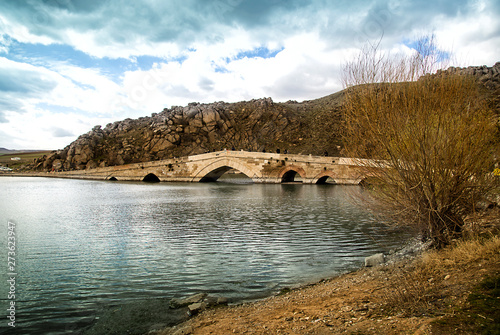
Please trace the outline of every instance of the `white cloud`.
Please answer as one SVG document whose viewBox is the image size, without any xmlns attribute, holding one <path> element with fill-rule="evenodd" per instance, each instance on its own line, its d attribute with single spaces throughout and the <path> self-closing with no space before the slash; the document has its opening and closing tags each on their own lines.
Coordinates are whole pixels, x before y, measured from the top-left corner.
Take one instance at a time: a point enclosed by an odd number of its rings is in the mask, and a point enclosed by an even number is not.
<svg viewBox="0 0 500 335">
<path fill-rule="evenodd" d="M 0 31 L 5 35 L 20 42 L 24 43 L 28 43 L 48 45 L 52 43 L 57 43 L 57 41 L 49 37 L 44 35 L 40 35 L 32 34 L 28 28 L 28 27 L 6 17 L 0 13 Z"/>
<path fill-rule="evenodd" d="M 270 96 L 277 101 L 314 99 L 340 90 L 341 65 L 353 55 L 368 40 L 383 37 L 381 47 L 385 50 L 410 52 L 403 43 L 415 37 L 419 32 L 434 33 L 443 49 L 457 52 L 459 60 L 465 58 L 465 65 L 494 65 L 500 52 L 500 31 L 499 6 L 492 0 L 462 0 L 443 2 L 414 1 L 406 2 L 374 0 L 369 2 L 358 0 L 334 3 L 322 0 L 301 1 L 297 0 L 219 0 L 215 1 L 189 0 L 129 2 L 120 0 L 71 2 L 65 1 L 35 2 L 0 1 L 0 91 L 0 146 L 14 148 L 44 147 L 61 147 L 70 142 L 72 133 L 77 135 L 89 130 L 95 125 L 126 118 L 150 115 L 172 105 L 185 105 L 190 102 L 237 101 Z M 242 57 L 260 50 L 278 53 L 273 57 Z M 148 69 L 139 56 L 155 57 L 157 64 Z"/>
<path fill-rule="evenodd" d="M 0 57 L 0 116 L 8 111 L 23 113 L 30 111 L 30 107 L 29 103 L 50 95 L 57 84 L 57 74 L 51 72 L 43 68 L 38 68 L 29 64 L 12 61 L 4 57 Z"/>
<path fill-rule="evenodd" d="M 100 124 L 104 125 L 114 120 L 108 118 L 86 117 L 74 112 L 53 112 L 50 110 L 36 108 L 29 113 L 29 115 L 10 112 L 6 114 L 10 122 L 0 124 L 0 143 L 9 143 L 9 148 L 16 149 L 39 149 L 43 150 L 52 149 L 61 149 L 76 139 L 79 135 L 88 132 L 95 125 Z M 61 136 L 63 130 L 73 134 L 72 136 Z"/>
<path fill-rule="evenodd" d="M 171 58 L 178 57 L 184 53 L 175 43 L 167 42 L 162 42 L 154 43 L 144 36 L 132 36 L 124 43 L 123 41 L 117 42 L 111 39 L 103 41 L 99 33 L 94 31 L 88 32 L 82 32 L 71 29 L 66 31 L 65 36 L 67 43 L 76 49 L 96 58 L 102 58 L 106 57 L 114 59 L 123 58 L 131 58 L 135 56 L 149 55 L 158 57 Z M 105 47 L 102 43 L 106 43 Z"/>
<path fill-rule="evenodd" d="M 74 109 L 85 110 L 87 113 L 99 115 L 108 115 L 112 114 L 111 107 L 114 101 L 121 90 L 120 86 L 95 69 L 87 69 L 66 65 L 60 65 L 52 69 L 60 75 L 58 84 L 50 98 L 44 99 L 45 103 L 62 106 Z"/>
<path fill-rule="evenodd" d="M 271 96 L 277 101 L 311 98 L 310 93 L 316 91 L 317 97 L 328 94 L 341 87 L 337 76 L 343 53 L 336 50 L 326 50 L 326 44 L 321 42 L 316 34 L 305 34 L 291 38 L 283 42 L 284 49 L 272 58 L 234 58 L 239 52 L 248 51 L 248 45 L 259 46 L 256 42 L 252 42 L 249 37 L 242 34 L 243 43 L 232 44 L 231 38 L 225 43 L 221 43 L 216 46 L 206 45 L 198 45 L 196 51 L 190 52 L 182 63 L 178 62 L 162 63 L 147 71 L 130 71 L 125 73 L 123 83 L 126 98 L 122 99 L 122 104 L 134 109 L 155 112 L 172 105 L 184 105 L 192 101 L 209 102 L 222 100 L 232 102 L 241 100 Z M 296 82 L 292 86 L 294 90 L 286 91 L 290 86 L 290 81 Z M 300 90 L 306 91 L 302 96 L 298 95 Z M 216 71 L 222 68 L 226 71 Z"/>
<path fill-rule="evenodd" d="M 443 45 L 444 49 L 449 50 L 455 55 L 456 61 L 458 66 L 476 65 L 485 65 L 492 66 L 495 62 L 500 60 L 500 21 L 494 14 L 485 9 L 471 16 L 461 17 L 440 21 L 440 26 L 435 32 L 439 45 Z"/>
<path fill-rule="evenodd" d="M 59 148 L 64 146 L 74 139 L 80 134 L 89 130 L 93 125 L 115 121 L 118 116 L 113 113 L 121 113 L 115 110 L 115 101 L 122 91 L 121 87 L 94 69 L 85 69 L 56 62 L 49 68 L 16 62 L 0 57 L 0 71 L 3 79 L 0 83 L 0 97 L 8 97 L 10 101 L 0 100 L 4 105 L 2 117 L 5 122 L 0 124 L 0 143 L 10 143 L 10 147 L 19 149 L 36 148 Z M 75 135 L 71 137 L 60 137 L 52 131 L 54 126 L 65 129 Z"/>
</svg>

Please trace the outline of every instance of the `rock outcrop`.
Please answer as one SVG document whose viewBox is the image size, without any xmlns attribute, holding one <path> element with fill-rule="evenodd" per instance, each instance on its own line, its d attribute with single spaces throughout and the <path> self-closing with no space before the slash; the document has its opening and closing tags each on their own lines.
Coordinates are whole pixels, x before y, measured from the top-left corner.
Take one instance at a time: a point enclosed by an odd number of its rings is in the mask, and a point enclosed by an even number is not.
<svg viewBox="0 0 500 335">
<path fill-rule="evenodd" d="M 342 91 L 319 99 L 301 102 L 291 101 L 284 103 L 275 103 L 269 98 L 233 103 L 218 102 L 207 104 L 191 103 L 184 107 L 175 106 L 139 119 L 127 119 L 108 124 L 103 128 L 97 125 L 89 132 L 82 135 L 64 149 L 56 151 L 35 161 L 34 168 L 41 171 L 87 169 L 102 166 L 110 166 L 171 158 L 225 149 L 260 151 L 275 151 L 279 149 L 294 153 L 321 155 L 326 152 L 330 155 L 339 155 L 341 148 L 340 140 Z M 492 67 L 476 66 L 464 68 L 451 67 L 434 75 L 454 74 L 475 76 L 485 90 L 485 96 L 494 110 L 500 112 L 500 61 Z"/>
<path fill-rule="evenodd" d="M 269 98 L 233 103 L 218 102 L 209 104 L 191 103 L 187 106 L 167 108 L 161 112 L 137 119 L 127 119 L 108 124 L 104 127 L 96 126 L 62 150 L 55 151 L 35 162 L 35 169 L 44 171 L 86 169 L 170 158 L 226 149 L 261 151 L 274 151 L 279 149 L 297 153 L 320 154 L 326 151 L 333 153 L 339 148 L 338 132 L 331 128 L 332 124 L 339 125 L 340 115 L 336 98 L 327 97 L 313 102 L 308 101 L 301 103 L 292 102 L 284 103 L 275 103 Z M 310 132 L 316 128 L 316 133 Z"/>
<path fill-rule="evenodd" d="M 485 89 L 485 96 L 492 108 L 498 112 L 500 111 L 500 62 L 496 62 L 494 66 L 490 67 L 485 65 L 481 66 L 457 67 L 450 67 L 445 70 L 441 70 L 437 71 L 436 75 L 445 75 L 449 74 L 456 75 L 466 75 L 475 77 L 480 85 Z"/>
</svg>

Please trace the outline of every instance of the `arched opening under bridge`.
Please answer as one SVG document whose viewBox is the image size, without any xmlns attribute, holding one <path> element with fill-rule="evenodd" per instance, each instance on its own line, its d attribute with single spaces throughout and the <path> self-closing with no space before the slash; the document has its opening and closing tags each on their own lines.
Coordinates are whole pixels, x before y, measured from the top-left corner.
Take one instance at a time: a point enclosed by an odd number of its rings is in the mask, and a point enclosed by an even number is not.
<svg viewBox="0 0 500 335">
<path fill-rule="evenodd" d="M 199 182 L 223 182 L 240 184 L 244 184 L 253 183 L 253 180 L 242 172 L 229 166 L 222 166 L 211 171 L 201 178 Z"/>
<path fill-rule="evenodd" d="M 119 180 L 115 177 L 113 176 L 107 179 L 109 181 L 117 181 Z"/>
<path fill-rule="evenodd" d="M 302 178 L 300 174 L 296 171 L 292 169 L 290 169 L 282 175 L 281 179 L 281 183 L 302 183 Z"/>
<path fill-rule="evenodd" d="M 151 173 L 148 173 L 143 179 L 144 182 L 155 183 L 161 182 L 160 181 L 160 180 L 155 174 Z"/>
<path fill-rule="evenodd" d="M 324 176 L 320 178 L 316 181 L 316 184 L 324 185 L 326 184 L 330 185 L 337 184 L 335 180 L 329 176 Z"/>
</svg>

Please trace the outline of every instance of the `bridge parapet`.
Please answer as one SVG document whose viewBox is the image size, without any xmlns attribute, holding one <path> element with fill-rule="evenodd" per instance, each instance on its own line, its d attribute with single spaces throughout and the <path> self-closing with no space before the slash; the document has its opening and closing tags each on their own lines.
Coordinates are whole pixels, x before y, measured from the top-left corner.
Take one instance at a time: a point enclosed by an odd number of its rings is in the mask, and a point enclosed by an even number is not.
<svg viewBox="0 0 500 335">
<path fill-rule="evenodd" d="M 226 150 L 213 152 L 190 156 L 186 157 L 190 161 L 194 161 L 210 159 L 218 157 L 231 157 L 244 159 L 267 160 L 286 160 L 305 163 L 308 162 L 312 163 L 312 162 L 328 164 L 339 164 L 350 165 L 355 164 L 353 160 L 340 157 L 319 156 L 296 154 L 273 153 L 261 152 L 251 152 L 242 150 L 238 151 Z"/>
</svg>

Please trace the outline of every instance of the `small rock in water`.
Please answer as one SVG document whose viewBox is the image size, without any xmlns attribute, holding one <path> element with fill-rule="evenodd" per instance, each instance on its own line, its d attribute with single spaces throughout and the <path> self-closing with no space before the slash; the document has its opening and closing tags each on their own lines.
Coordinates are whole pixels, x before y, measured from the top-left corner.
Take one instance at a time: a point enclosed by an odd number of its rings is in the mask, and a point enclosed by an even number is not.
<svg viewBox="0 0 500 335">
<path fill-rule="evenodd" d="M 217 305 L 227 305 L 228 303 L 228 299 L 225 297 L 218 297 L 217 300 Z"/>
<path fill-rule="evenodd" d="M 180 307 L 185 306 L 192 304 L 197 303 L 203 300 L 208 295 L 205 293 L 199 293 L 189 297 L 181 299 L 172 299 L 171 304 L 172 305 L 176 307 Z"/>
<path fill-rule="evenodd" d="M 383 253 L 379 253 L 365 258 L 365 266 L 368 267 L 376 266 L 381 264 L 384 263 L 384 255 Z"/>
</svg>

